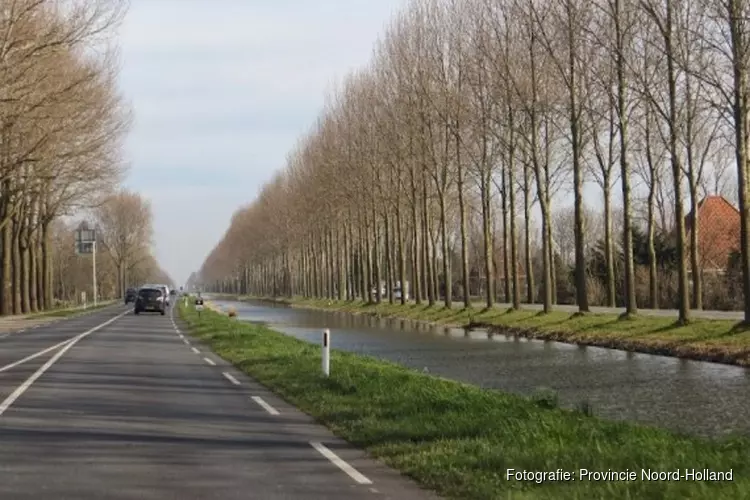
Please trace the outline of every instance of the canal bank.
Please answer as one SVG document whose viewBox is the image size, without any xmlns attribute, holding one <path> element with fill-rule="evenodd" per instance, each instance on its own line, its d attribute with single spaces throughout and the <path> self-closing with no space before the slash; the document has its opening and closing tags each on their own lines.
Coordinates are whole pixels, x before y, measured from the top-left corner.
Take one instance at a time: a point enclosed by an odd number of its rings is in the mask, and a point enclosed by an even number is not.
<svg viewBox="0 0 750 500">
<path fill-rule="evenodd" d="M 237 300 L 259 300 L 289 305 L 293 307 L 334 311 L 388 318 L 395 318 L 461 328 L 485 328 L 500 334 L 507 334 L 530 339 L 546 340 L 702 361 L 750 367 L 750 329 L 730 320 L 701 318 L 692 320 L 688 325 L 676 325 L 673 317 L 640 315 L 625 320 L 614 314 L 599 314 L 573 315 L 568 312 L 556 311 L 546 314 L 533 310 L 512 311 L 495 308 L 489 310 L 477 308 L 466 310 L 459 305 L 447 310 L 442 304 L 433 306 L 409 304 L 368 304 L 361 301 L 345 302 L 316 299 L 294 298 L 250 297 L 240 296 Z"/>
<path fill-rule="evenodd" d="M 214 303 L 224 314 L 234 311 L 239 321 L 263 325 L 273 330 L 318 346 L 324 329 L 331 331 L 331 344 L 334 348 L 354 354 L 368 356 L 426 373 L 488 389 L 530 397 L 540 394 L 552 394 L 560 407 L 573 409 L 585 407 L 598 417 L 610 420 L 621 420 L 667 428 L 677 432 L 713 437 L 733 434 L 750 435 L 750 401 L 746 397 L 750 389 L 750 369 L 737 366 L 611 349 L 499 334 L 480 328 L 470 330 L 424 322 L 312 308 L 292 307 L 285 304 L 251 300 L 240 301 L 216 299 Z"/>
<path fill-rule="evenodd" d="M 320 348 L 260 324 L 272 320 L 272 311 L 255 323 L 244 322 L 208 311 L 198 318 L 191 306 L 179 308 L 193 335 L 204 341 L 218 354 L 332 429 L 335 433 L 430 488 L 450 498 L 490 499 L 511 498 L 599 499 L 632 498 L 743 498 L 750 489 L 750 466 L 746 461 L 747 438 L 709 440 L 624 422 L 612 422 L 555 407 L 553 401 L 493 391 L 432 376 L 391 363 L 334 349 L 331 358 L 331 378 L 324 378 L 320 371 Z M 692 481 L 518 481 L 508 471 L 538 473 L 562 468 L 575 474 L 586 471 L 620 471 L 648 469 L 655 471 L 694 470 L 733 471 L 733 480 L 716 482 Z"/>
</svg>

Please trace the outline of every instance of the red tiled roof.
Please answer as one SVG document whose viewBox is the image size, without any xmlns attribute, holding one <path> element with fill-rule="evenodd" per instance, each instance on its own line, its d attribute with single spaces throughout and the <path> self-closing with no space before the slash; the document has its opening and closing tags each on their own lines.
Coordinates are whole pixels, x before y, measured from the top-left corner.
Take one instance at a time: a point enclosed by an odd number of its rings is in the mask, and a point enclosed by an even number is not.
<svg viewBox="0 0 750 500">
<path fill-rule="evenodd" d="M 698 215 L 698 246 L 700 263 L 703 269 L 725 269 L 730 255 L 740 249 L 740 212 L 727 200 L 721 196 L 708 196 L 699 202 L 697 209 Z M 686 231 L 689 245 L 689 236 L 693 226 L 693 211 L 685 217 Z"/>
</svg>

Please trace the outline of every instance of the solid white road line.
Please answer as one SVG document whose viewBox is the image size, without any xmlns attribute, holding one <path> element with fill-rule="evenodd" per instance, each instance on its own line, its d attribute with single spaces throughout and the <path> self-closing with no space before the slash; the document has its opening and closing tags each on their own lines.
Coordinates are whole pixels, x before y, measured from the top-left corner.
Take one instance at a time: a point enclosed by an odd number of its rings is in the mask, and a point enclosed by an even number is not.
<svg viewBox="0 0 750 500">
<path fill-rule="evenodd" d="M 131 311 L 126 311 L 91 329 L 76 336 L 72 339 L 68 341 L 66 345 L 24 382 L 0 404 L 0 416 L 27 390 L 31 387 L 34 382 L 40 377 L 56 362 L 79 341 L 87 336 L 112 323 Z"/>
<path fill-rule="evenodd" d="M 269 414 L 274 415 L 279 415 L 280 413 L 274 408 L 260 397 L 258 396 L 252 396 L 252 398 L 255 402 L 266 410 Z"/>
<path fill-rule="evenodd" d="M 193 347 L 192 350 L 195 354 L 200 354 L 200 352 L 197 348 Z"/>
<path fill-rule="evenodd" d="M 225 377 L 226 378 L 231 382 L 236 385 L 240 385 L 240 382 L 234 377 L 230 374 L 226 372 L 222 372 Z"/>
<path fill-rule="evenodd" d="M 372 481 L 363 475 L 325 446 L 319 442 L 310 442 L 309 444 L 321 454 L 347 474 L 355 481 L 360 484 L 372 484 Z"/>
<path fill-rule="evenodd" d="M 66 340 L 36 353 L 26 357 L 20 360 L 0 368 L 0 373 L 11 369 L 24 363 L 32 360 L 49 352 L 59 348 L 73 341 L 76 337 Z"/>
<path fill-rule="evenodd" d="M 205 358 L 203 358 L 205 362 L 212 366 L 216 366 L 216 363 L 212 360 L 209 358 L 203 357 Z"/>
</svg>

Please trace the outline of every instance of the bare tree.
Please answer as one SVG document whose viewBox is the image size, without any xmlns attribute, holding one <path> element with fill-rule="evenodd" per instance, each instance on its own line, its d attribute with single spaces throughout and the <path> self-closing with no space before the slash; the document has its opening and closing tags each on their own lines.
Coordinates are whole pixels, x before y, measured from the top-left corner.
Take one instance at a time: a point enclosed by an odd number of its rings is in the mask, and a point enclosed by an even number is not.
<svg viewBox="0 0 750 500">
<path fill-rule="evenodd" d="M 125 190 L 110 196 L 96 211 L 97 229 L 100 235 L 100 241 L 113 260 L 117 270 L 117 288 L 119 296 L 124 293 L 127 284 L 126 270 L 133 264 L 144 245 L 149 246 L 152 236 L 152 219 L 150 203 L 137 194 Z"/>
</svg>

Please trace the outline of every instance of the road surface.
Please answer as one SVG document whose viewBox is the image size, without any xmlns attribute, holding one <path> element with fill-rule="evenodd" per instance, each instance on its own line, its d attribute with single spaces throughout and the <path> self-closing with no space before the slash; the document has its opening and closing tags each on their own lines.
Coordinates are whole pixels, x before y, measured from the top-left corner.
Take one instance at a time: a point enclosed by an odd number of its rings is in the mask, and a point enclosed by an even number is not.
<svg viewBox="0 0 750 500">
<path fill-rule="evenodd" d="M 32 329 L 0 339 L 0 498 L 65 500 L 236 499 L 432 499 L 437 497 L 418 488 L 415 484 L 338 439 L 322 426 L 258 385 L 186 335 L 172 315 L 132 314 L 131 309 L 118 305 L 90 315 Z"/>
</svg>

